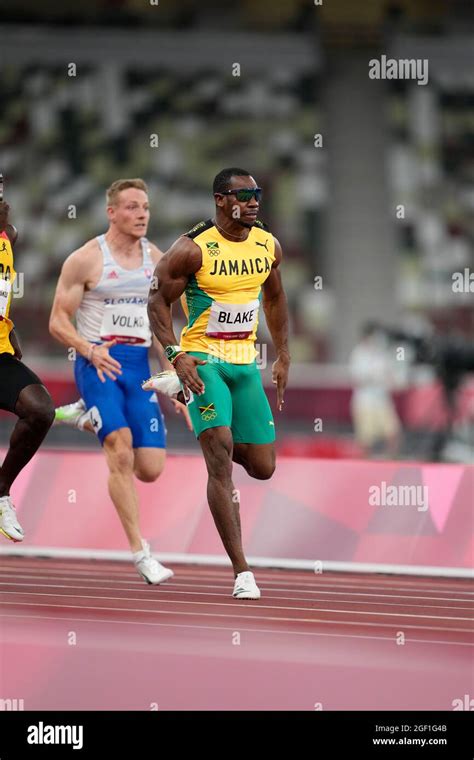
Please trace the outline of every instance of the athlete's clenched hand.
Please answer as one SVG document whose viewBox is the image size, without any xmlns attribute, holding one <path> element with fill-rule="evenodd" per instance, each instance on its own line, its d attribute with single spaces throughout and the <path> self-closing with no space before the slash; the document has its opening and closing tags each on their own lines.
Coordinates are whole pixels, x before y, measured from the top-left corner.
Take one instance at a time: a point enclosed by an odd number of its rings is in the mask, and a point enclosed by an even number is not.
<svg viewBox="0 0 474 760">
<path fill-rule="evenodd" d="M 199 359 L 183 352 L 176 358 L 174 365 L 176 372 L 183 386 L 186 395 L 188 390 L 189 390 L 198 395 L 204 393 L 205 387 L 203 382 L 197 373 L 196 366 L 206 364 L 207 362 Z"/>
</svg>

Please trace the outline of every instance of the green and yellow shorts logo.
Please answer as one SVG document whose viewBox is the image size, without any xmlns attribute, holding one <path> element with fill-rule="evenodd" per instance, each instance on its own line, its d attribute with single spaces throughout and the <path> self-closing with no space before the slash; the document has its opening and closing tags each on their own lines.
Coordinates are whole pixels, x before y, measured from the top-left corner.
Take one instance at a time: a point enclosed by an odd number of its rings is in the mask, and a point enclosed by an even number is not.
<svg viewBox="0 0 474 760">
<path fill-rule="evenodd" d="M 262 384 L 261 374 L 254 359 L 250 364 L 235 364 L 223 361 L 212 361 L 213 355 L 204 352 L 188 351 L 189 355 L 207 361 L 202 365 L 198 365 L 196 369 L 205 387 L 204 394 L 195 394 L 188 407 L 195 435 L 198 439 L 204 431 L 214 427 L 230 428 L 234 442 L 239 443 L 266 444 L 275 442 L 275 428 L 271 409 Z"/>
<path fill-rule="evenodd" d="M 213 403 L 206 406 L 200 406 L 199 409 L 201 417 L 204 421 L 210 421 L 216 418 L 217 414 L 215 407 Z"/>
</svg>

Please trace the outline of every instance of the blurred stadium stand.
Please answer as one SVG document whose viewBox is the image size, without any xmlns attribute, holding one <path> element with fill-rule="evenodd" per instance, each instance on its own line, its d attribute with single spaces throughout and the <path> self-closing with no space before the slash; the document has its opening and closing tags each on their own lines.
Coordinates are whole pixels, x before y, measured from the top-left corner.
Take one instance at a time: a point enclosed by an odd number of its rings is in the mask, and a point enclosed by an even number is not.
<svg viewBox="0 0 474 760">
<path fill-rule="evenodd" d="M 79 4 L 3 0 L 0 165 L 20 235 L 16 266 L 24 275 L 25 297 L 14 300 L 13 313 L 27 356 L 54 386 L 56 402 L 71 400 L 71 365 L 46 329 L 59 267 L 68 253 L 106 228 L 104 189 L 115 177 L 141 176 L 149 183 L 152 213 L 149 235 L 164 251 L 181 232 L 212 213 L 211 181 L 223 165 L 247 165 L 265 190 L 261 216 L 282 243 L 285 252 L 284 279 L 290 305 L 293 367 L 283 431 L 308 436 L 304 445 L 321 451 L 321 434 L 315 444 L 314 418 L 325 417 L 325 434 L 350 435 L 348 357 L 361 324 L 370 318 L 411 330 L 454 332 L 472 340 L 474 329 L 473 293 L 453 293 L 452 272 L 474 269 L 473 206 L 474 25 L 471 4 L 454 0 L 322 4 L 319 8 L 305 0 L 242 2 L 222 10 L 219 2 L 160 1 L 158 6 L 135 0 L 84 0 Z M 433 401 L 434 369 L 415 368 L 396 397 L 398 411 L 406 425 L 424 427 Z M 429 58 L 430 83 L 424 87 L 412 82 L 369 80 L 368 61 L 383 54 L 397 58 Z M 462 423 L 472 435 L 472 375 L 463 379 Z M 427 415 L 414 419 L 412 398 L 424 386 Z M 259 337 L 272 361 L 268 332 L 262 322 Z M 354 453 L 349 437 L 340 444 L 346 455 Z M 323 149 L 314 147 L 314 136 L 323 134 Z M 405 218 L 397 220 L 394 209 L 405 206 Z M 314 277 L 323 275 L 323 290 L 315 288 Z M 77 65 L 77 76 L 67 76 L 69 63 Z M 241 77 L 232 75 L 233 63 L 241 64 Z M 158 135 L 159 147 L 150 147 L 150 136 Z M 406 454 L 415 451 L 407 437 Z"/>
<path fill-rule="evenodd" d="M 276 235 L 282 235 L 287 256 L 286 279 L 293 314 L 296 360 L 317 359 L 319 342 L 308 329 L 304 304 L 298 309 L 298 289 L 303 282 L 311 283 L 318 240 L 318 220 L 325 197 L 323 163 L 311 140 L 318 115 L 314 108 L 318 82 L 314 54 L 309 45 L 297 47 L 289 39 L 234 41 L 242 55 L 242 66 L 252 76 L 233 77 L 231 56 L 224 72 L 211 64 L 214 56 L 221 62 L 226 43 L 215 46 L 207 63 L 200 53 L 208 40 L 195 35 L 185 44 L 184 66 L 171 69 L 175 48 L 166 37 L 166 47 L 154 34 L 147 57 L 142 55 L 140 64 L 114 62 L 126 42 L 126 35 L 109 43 L 106 62 L 102 62 L 105 40 L 97 40 L 94 54 L 86 45 L 86 33 L 77 33 L 75 44 L 88 54 L 82 64 L 70 50 L 69 56 L 79 68 L 77 77 L 65 76 L 64 64 L 6 66 L 2 83 L 5 120 L 0 133 L 3 172 L 7 178 L 7 191 L 20 231 L 18 269 L 25 273 L 25 288 L 34 277 L 35 290 L 15 303 L 15 315 L 22 337 L 33 351 L 59 354 L 63 351 L 44 331 L 58 271 L 67 254 L 106 227 L 104 191 L 112 179 L 121 176 L 142 176 L 149 184 L 153 215 L 148 235 L 163 249 L 196 222 L 213 214 L 211 187 L 214 174 L 228 161 L 249 166 L 269 195 L 262 215 Z M 286 64 L 284 70 L 272 70 L 268 57 L 273 49 Z M 51 58 L 65 61 L 66 52 L 55 47 Z M 265 77 L 251 74 L 266 58 Z M 45 38 L 36 41 L 37 49 L 54 48 Z M 159 146 L 150 148 L 151 135 L 158 135 Z M 35 45 L 27 45 L 28 56 L 35 57 Z M 154 49 L 159 48 L 162 63 L 155 60 Z"/>
</svg>

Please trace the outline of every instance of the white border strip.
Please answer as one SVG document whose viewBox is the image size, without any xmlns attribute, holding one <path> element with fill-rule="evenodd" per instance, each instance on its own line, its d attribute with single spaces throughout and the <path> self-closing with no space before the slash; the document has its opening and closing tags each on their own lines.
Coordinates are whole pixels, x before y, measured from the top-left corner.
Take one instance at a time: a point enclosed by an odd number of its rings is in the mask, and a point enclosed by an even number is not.
<svg viewBox="0 0 474 760">
<path fill-rule="evenodd" d="M 317 561 L 261 557 L 248 557 L 250 566 L 295 570 L 305 570 L 318 573 L 326 571 L 331 572 L 394 574 L 403 575 L 474 579 L 474 570 L 469 568 L 387 564 L 329 561 Z M 131 552 L 125 551 L 59 548 L 55 547 L 24 547 L 13 546 L 0 548 L 0 556 L 40 557 L 58 559 L 102 560 L 127 562 L 131 562 Z M 213 555 L 178 553 L 163 553 L 159 552 L 155 555 L 162 561 L 171 563 L 204 565 L 230 567 L 230 562 L 228 558 L 220 555 Z"/>
</svg>

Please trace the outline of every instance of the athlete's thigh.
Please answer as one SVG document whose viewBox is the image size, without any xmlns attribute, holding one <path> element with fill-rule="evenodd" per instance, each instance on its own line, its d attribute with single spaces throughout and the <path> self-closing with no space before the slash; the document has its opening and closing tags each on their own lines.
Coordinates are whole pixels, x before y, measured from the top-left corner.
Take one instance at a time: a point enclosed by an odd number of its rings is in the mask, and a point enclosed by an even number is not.
<svg viewBox="0 0 474 760">
<path fill-rule="evenodd" d="M 194 431 L 198 438 L 204 430 L 221 426 L 230 427 L 232 416 L 232 402 L 231 395 L 223 370 L 223 363 L 205 354 L 198 352 L 188 352 L 192 355 L 207 361 L 206 365 L 197 365 L 196 369 L 205 386 L 205 392 L 200 395 L 192 394 L 187 404 Z"/>
<path fill-rule="evenodd" d="M 9 353 L 2 353 L 0 356 L 0 408 L 17 414 L 16 407 L 19 396 L 23 389 L 31 385 L 35 385 L 42 388 L 44 393 L 49 395 L 37 375 L 22 362 Z"/>
<path fill-rule="evenodd" d="M 254 472 L 257 476 L 264 473 L 273 473 L 275 466 L 276 455 L 274 443 L 259 444 L 234 442 L 234 451 L 235 461 L 244 466 L 250 473 Z"/>
<path fill-rule="evenodd" d="M 224 426 L 210 427 L 203 430 L 199 436 L 199 441 L 203 453 L 208 474 L 213 477 L 217 477 L 221 480 L 230 475 L 232 470 L 232 458 L 233 442 L 230 427 Z"/>
<path fill-rule="evenodd" d="M 125 396 L 119 379 L 114 381 L 107 377 L 102 383 L 97 374 L 96 368 L 83 357 L 77 357 L 75 365 L 75 377 L 77 386 L 88 410 L 94 430 L 102 445 L 109 434 L 119 429 L 129 427 L 125 414 Z"/>
<path fill-rule="evenodd" d="M 141 447 L 139 448 L 134 448 L 134 473 L 137 478 L 145 482 L 152 482 L 156 480 L 164 469 L 166 458 L 166 449 L 154 447 Z"/>
<path fill-rule="evenodd" d="M 275 426 L 272 412 L 262 384 L 261 375 L 255 362 L 243 365 L 232 365 L 232 381 L 230 385 L 233 411 L 231 427 L 234 441 L 236 443 L 261 444 L 272 444 L 275 439 Z"/>
<path fill-rule="evenodd" d="M 165 421 L 155 393 L 151 391 L 144 391 L 141 387 L 141 383 L 151 372 L 148 364 L 146 369 L 139 367 L 135 370 L 127 368 L 125 372 L 125 416 L 132 433 L 133 445 L 134 449 L 147 448 L 164 449 L 166 445 L 166 432 Z"/>
</svg>

